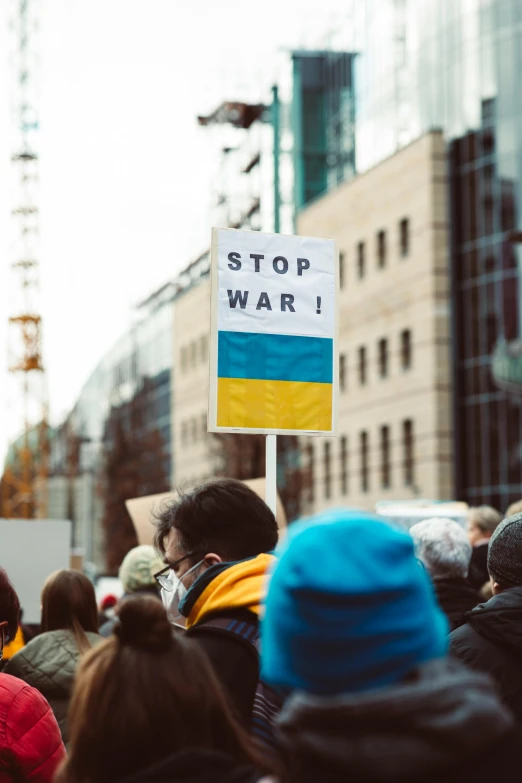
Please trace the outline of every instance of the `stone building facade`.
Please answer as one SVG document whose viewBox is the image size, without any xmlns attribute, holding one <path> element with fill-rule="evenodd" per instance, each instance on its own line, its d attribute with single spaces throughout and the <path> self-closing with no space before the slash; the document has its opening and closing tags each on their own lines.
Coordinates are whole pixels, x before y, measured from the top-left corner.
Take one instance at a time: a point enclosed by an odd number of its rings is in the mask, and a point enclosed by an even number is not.
<svg viewBox="0 0 522 783">
<path fill-rule="evenodd" d="M 336 239 L 340 253 L 340 425 L 338 438 L 305 438 L 302 445 L 303 463 L 311 463 L 313 479 L 307 500 L 310 511 L 343 503 L 371 509 L 378 500 L 422 497 L 443 499 L 452 497 L 452 410 L 447 198 L 447 160 L 444 140 L 439 132 L 431 132 L 363 174 L 329 192 L 303 210 L 298 219 L 298 234 Z M 175 299 L 173 410 L 175 484 L 191 484 L 213 474 L 216 465 L 211 436 L 206 433 L 210 315 L 210 281 L 207 277 Z"/>
</svg>

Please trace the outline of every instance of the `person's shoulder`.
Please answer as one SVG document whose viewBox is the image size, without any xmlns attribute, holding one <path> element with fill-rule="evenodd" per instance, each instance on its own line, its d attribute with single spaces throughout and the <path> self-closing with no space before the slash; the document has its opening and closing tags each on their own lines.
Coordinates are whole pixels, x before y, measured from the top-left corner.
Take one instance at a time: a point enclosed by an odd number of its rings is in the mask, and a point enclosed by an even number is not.
<svg viewBox="0 0 522 783">
<path fill-rule="evenodd" d="M 19 655 L 20 658 L 32 661 L 43 655 L 47 656 L 50 651 L 68 648 L 73 642 L 73 637 L 72 633 L 66 630 L 57 630 L 55 631 L 47 631 L 36 636 L 15 655 L 12 660 L 15 660 Z"/>
<path fill-rule="evenodd" d="M 477 632 L 472 628 L 468 622 L 465 622 L 450 633 L 449 637 L 450 647 L 453 649 L 460 646 L 469 644 L 473 639 Z"/>
<path fill-rule="evenodd" d="M 488 783 L 492 780 L 501 783 L 511 781 L 514 770 L 518 770 L 522 762 L 522 727 L 516 725 L 505 735 L 486 746 L 483 752 L 476 754 L 466 767 L 466 772 L 470 780 Z"/>
<path fill-rule="evenodd" d="M 473 546 L 470 561 L 471 564 L 481 564 L 487 563 L 487 561 L 489 546 L 488 542 L 484 542 L 474 547 Z"/>
<path fill-rule="evenodd" d="M 54 646 L 66 642 L 70 634 L 68 631 L 62 630 L 57 630 L 55 631 L 46 631 L 39 634 L 29 641 L 20 652 L 30 653 L 37 651 L 43 647 Z"/>
<path fill-rule="evenodd" d="M 58 725 L 49 704 L 39 691 L 18 678 L 2 673 L 0 677 L 0 746 L 4 760 L 12 759 L 9 763 L 14 763 L 18 772 L 17 779 L 24 780 L 52 780 L 57 767 L 65 756 L 65 750 Z"/>
<path fill-rule="evenodd" d="M 30 682 L 37 676 L 39 671 L 51 672 L 60 671 L 75 664 L 78 654 L 75 641 L 71 632 L 62 630 L 46 632 L 33 639 L 8 662 L 5 669 L 6 673 L 21 677 Z"/>
<path fill-rule="evenodd" d="M 464 660 L 467 660 L 472 652 L 483 648 L 490 645 L 468 622 L 465 622 L 450 633 L 449 638 L 450 649 L 451 653 Z"/>
<path fill-rule="evenodd" d="M 22 680 L 3 671 L 0 675 L 0 704 L 3 705 L 13 699 L 22 691 L 26 688 L 31 688 Z"/>
<path fill-rule="evenodd" d="M 480 751 L 477 747 L 474 753 L 468 754 L 456 764 L 451 765 L 443 770 L 439 770 L 423 778 L 424 783 L 462 783 L 469 780 L 473 783 L 512 783 L 514 772 L 519 770 L 522 759 L 522 730 L 516 725 L 502 736 L 490 741 L 486 739 Z"/>
<path fill-rule="evenodd" d="M 208 641 L 212 646 L 216 645 L 235 648 L 239 646 L 247 649 L 249 653 L 256 652 L 256 641 L 259 635 L 259 618 L 253 612 L 243 609 L 217 613 L 208 616 L 201 622 L 186 631 L 186 636 L 203 642 Z"/>
<path fill-rule="evenodd" d="M 14 718 L 16 720 L 25 717 L 30 721 L 34 718 L 38 721 L 49 709 L 49 705 L 39 691 L 28 684 L 23 680 L 5 673 L 0 673 L 0 710 L 4 717 Z"/>
<path fill-rule="evenodd" d="M 191 633 L 197 629 L 207 629 L 219 627 L 224 627 L 228 623 L 231 628 L 236 625 L 251 626 L 257 629 L 259 625 L 259 618 L 257 614 L 245 608 L 233 608 L 226 609 L 206 615 L 203 619 L 191 628 L 187 633 Z"/>
</svg>

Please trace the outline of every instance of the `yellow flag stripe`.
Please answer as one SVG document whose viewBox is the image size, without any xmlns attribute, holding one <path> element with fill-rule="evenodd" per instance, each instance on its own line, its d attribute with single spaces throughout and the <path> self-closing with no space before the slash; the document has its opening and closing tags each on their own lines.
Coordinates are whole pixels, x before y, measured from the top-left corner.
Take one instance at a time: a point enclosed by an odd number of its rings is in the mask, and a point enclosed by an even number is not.
<svg viewBox="0 0 522 783">
<path fill-rule="evenodd" d="M 217 423 L 219 427 L 236 428 L 305 430 L 314 431 L 330 431 L 332 427 L 332 406 L 333 384 L 320 383 L 232 378 L 218 378 L 217 403 Z"/>
</svg>

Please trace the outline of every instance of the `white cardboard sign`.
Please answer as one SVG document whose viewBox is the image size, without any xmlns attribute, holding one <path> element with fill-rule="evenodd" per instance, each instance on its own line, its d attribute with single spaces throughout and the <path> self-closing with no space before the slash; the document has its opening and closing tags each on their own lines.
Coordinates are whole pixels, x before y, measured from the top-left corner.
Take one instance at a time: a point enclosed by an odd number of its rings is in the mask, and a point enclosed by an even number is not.
<svg viewBox="0 0 522 783">
<path fill-rule="evenodd" d="M 209 431 L 330 435 L 335 433 L 337 413 L 337 343 L 338 327 L 337 304 L 337 255 L 334 240 L 215 228 L 212 237 L 212 316 L 209 415 Z"/>
</svg>

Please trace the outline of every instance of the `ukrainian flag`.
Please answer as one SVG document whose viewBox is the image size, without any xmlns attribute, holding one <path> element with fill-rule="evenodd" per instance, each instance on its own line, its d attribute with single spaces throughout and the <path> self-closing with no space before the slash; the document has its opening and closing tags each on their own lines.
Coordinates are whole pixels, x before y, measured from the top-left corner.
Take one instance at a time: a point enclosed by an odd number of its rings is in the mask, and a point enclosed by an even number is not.
<svg viewBox="0 0 522 783">
<path fill-rule="evenodd" d="M 217 426 L 229 428 L 271 429 L 328 432 L 332 430 L 333 385 L 333 340 L 328 338 L 266 333 L 257 333 L 222 330 L 218 332 Z"/>
</svg>

